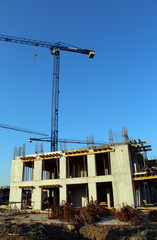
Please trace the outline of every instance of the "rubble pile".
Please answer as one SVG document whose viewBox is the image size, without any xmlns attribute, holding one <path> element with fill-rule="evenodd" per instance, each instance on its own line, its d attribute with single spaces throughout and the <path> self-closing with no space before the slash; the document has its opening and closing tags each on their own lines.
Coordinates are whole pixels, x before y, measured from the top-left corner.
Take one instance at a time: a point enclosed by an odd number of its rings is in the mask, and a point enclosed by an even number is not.
<svg viewBox="0 0 157 240">
<path fill-rule="evenodd" d="M 78 208 L 76 207 L 75 207 L 69 203 L 64 202 L 60 205 L 55 205 L 50 208 L 48 214 L 49 219 L 58 219 L 66 221 L 71 221 L 75 224 L 91 223 L 100 219 L 100 217 L 112 215 L 112 211 L 108 209 L 105 206 L 99 205 L 97 207 L 97 203 L 92 200 L 86 205 L 88 206 Z"/>
<path fill-rule="evenodd" d="M 149 219 L 154 222 L 157 222 L 157 210 L 151 210 L 149 213 Z"/>
<path fill-rule="evenodd" d="M 133 225 L 138 225 L 142 223 L 142 218 L 143 218 L 141 214 L 138 210 L 136 210 L 131 207 L 127 205 L 128 206 L 123 206 L 119 211 L 115 211 L 114 216 L 117 218 L 121 221 L 125 222 L 129 222 Z"/>
</svg>

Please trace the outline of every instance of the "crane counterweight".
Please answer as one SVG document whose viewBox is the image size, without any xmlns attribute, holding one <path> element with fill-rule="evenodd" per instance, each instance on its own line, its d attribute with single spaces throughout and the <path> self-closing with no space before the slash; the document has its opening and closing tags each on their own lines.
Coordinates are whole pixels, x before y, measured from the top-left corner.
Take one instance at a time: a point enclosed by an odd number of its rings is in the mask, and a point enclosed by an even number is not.
<svg viewBox="0 0 157 240">
<path fill-rule="evenodd" d="M 95 54 L 95 51 L 90 51 L 88 56 L 90 57 L 88 58 L 94 58 Z"/>
</svg>

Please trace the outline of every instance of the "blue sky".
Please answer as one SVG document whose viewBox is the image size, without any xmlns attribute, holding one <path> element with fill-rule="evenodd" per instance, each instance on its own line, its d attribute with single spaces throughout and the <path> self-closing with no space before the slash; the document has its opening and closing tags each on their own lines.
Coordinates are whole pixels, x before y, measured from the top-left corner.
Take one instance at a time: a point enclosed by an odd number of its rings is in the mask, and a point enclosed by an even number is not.
<svg viewBox="0 0 157 240">
<path fill-rule="evenodd" d="M 96 54 L 94 59 L 90 59 L 85 55 L 65 52 L 61 52 L 60 71 L 59 125 L 59 138 L 86 139 L 86 135 L 94 134 L 94 140 L 108 141 L 108 129 L 112 128 L 113 132 L 120 132 L 122 126 L 126 126 L 130 137 L 143 140 L 148 140 L 154 150 L 148 155 L 151 157 L 157 155 L 156 128 L 156 120 L 157 116 L 156 107 L 157 71 L 157 0 L 107 0 L 96 1 L 92 0 L 80 1 L 48 0 L 44 1 L 38 0 L 29 1 L 23 0 L 0 0 L 0 34 L 23 37 L 54 42 L 60 41 L 84 48 L 94 49 Z M 42 132 L 50 133 L 51 121 L 51 109 L 53 58 L 50 54 L 48 49 L 37 48 L 13 43 L 0 42 L 0 122 Z M 0 174 L 0 185 L 10 185 L 11 162 L 14 148 L 26 143 L 26 154 L 35 153 L 35 143 L 28 143 L 29 137 L 38 137 L 35 135 L 17 132 L 0 128 L 0 159 L 1 163 Z M 49 151 L 50 145 L 44 143 L 44 151 Z M 38 54 L 34 65 L 34 53 Z"/>
</svg>

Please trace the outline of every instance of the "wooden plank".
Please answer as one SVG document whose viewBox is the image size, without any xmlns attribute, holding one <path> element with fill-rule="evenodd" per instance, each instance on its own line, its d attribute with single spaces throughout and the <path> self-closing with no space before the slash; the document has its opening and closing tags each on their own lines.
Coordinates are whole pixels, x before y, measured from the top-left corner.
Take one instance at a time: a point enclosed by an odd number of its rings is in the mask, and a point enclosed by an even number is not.
<svg viewBox="0 0 157 240">
<path fill-rule="evenodd" d="M 52 185 L 40 185 L 39 188 L 46 188 L 44 189 L 51 188 L 57 188 L 61 186 L 58 184 L 54 184 Z"/>
<path fill-rule="evenodd" d="M 139 177 L 133 178 L 132 177 L 133 181 L 141 181 L 150 180 L 157 179 L 157 175 L 153 175 L 155 176 L 147 176 L 141 177 L 143 176 Z"/>
<path fill-rule="evenodd" d="M 107 149 L 109 150 L 104 150 L 95 152 L 91 152 L 87 153 L 90 155 L 91 154 L 97 154 L 101 153 L 114 152 L 116 150 L 114 149 Z"/>
<path fill-rule="evenodd" d="M 116 150 L 114 149 L 109 149 L 107 150 L 95 151 L 83 153 L 71 154 L 66 154 L 65 157 L 72 157 L 77 156 L 90 155 L 102 153 L 113 152 Z"/>
<path fill-rule="evenodd" d="M 143 141 L 145 142 L 137 143 L 131 143 L 131 146 L 137 146 L 145 144 L 146 144 L 150 143 L 147 141 Z"/>
<path fill-rule="evenodd" d="M 45 160 L 58 159 L 60 158 L 58 157 L 51 157 L 47 158 L 31 158 L 33 159 L 30 158 L 26 160 L 22 160 L 21 158 L 21 162 L 25 162 L 34 161 Z"/>
</svg>

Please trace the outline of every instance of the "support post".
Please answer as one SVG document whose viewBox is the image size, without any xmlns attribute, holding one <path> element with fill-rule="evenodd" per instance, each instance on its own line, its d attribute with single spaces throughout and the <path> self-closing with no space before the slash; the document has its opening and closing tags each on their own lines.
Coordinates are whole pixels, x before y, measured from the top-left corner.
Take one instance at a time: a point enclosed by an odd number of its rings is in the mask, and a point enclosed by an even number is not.
<svg viewBox="0 0 157 240">
<path fill-rule="evenodd" d="M 105 163 L 105 157 L 103 157 L 103 161 L 104 169 L 104 175 L 106 175 L 105 172 L 105 166 L 106 168 Z"/>
<path fill-rule="evenodd" d="M 70 176 L 69 161 L 69 157 L 67 157 L 67 178 L 71 177 Z"/>
</svg>

